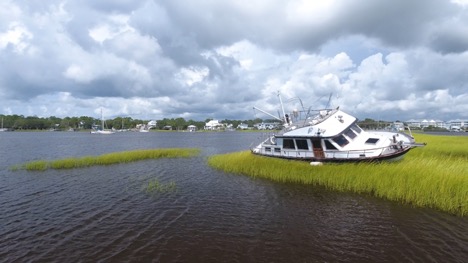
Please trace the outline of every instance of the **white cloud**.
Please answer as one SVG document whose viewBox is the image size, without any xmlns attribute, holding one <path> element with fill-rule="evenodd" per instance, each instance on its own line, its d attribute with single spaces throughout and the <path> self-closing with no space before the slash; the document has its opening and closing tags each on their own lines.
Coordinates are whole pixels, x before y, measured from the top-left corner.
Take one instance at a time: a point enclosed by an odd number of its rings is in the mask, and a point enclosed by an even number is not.
<svg viewBox="0 0 468 263">
<path fill-rule="evenodd" d="M 465 7 L 468 6 L 468 0 L 453 0 L 449 1 L 451 2 L 458 5 Z"/>
<path fill-rule="evenodd" d="M 115 38 L 117 36 L 126 32 L 131 32 L 136 31 L 132 27 L 128 25 L 129 20 L 129 16 L 121 15 L 112 15 L 107 18 L 105 23 L 99 24 L 89 30 L 89 35 L 92 39 L 101 44 L 105 41 Z"/>
<path fill-rule="evenodd" d="M 29 41 L 33 38 L 33 34 L 22 24 L 13 22 L 9 26 L 6 32 L 0 33 L 0 49 L 4 49 L 11 45 L 15 53 L 22 54 L 30 45 Z"/>
<path fill-rule="evenodd" d="M 435 120 L 466 116 L 468 39 L 465 35 L 468 13 L 466 1 L 436 1 L 422 2 L 355 0 L 343 2 L 332 0 L 320 1 L 290 0 L 282 3 L 262 0 L 222 1 L 201 1 L 190 3 L 186 1 L 85 1 L 79 2 L 55 0 L 46 3 L 27 3 L 7 0 L 0 3 L 0 60 L 9 62 L 0 64 L 0 103 L 3 111 L 19 114 L 90 115 L 103 106 L 113 114 L 159 115 L 158 118 L 183 116 L 187 118 L 204 119 L 208 117 L 244 119 L 253 117 L 251 107 L 255 105 L 275 112 L 277 101 L 276 92 L 280 91 L 286 99 L 299 96 L 307 104 L 325 105 L 331 92 L 333 104 L 362 117 L 426 116 Z M 65 98 L 67 106 L 57 104 Z"/>
<path fill-rule="evenodd" d="M 201 68 L 198 68 L 193 67 L 189 68 L 182 68 L 178 74 L 175 75 L 180 79 L 182 83 L 186 84 L 188 86 L 192 86 L 192 85 L 201 81 L 209 74 L 209 69 L 205 67 Z"/>
<path fill-rule="evenodd" d="M 120 56 L 137 61 L 145 61 L 152 57 L 155 58 L 161 55 L 162 51 L 160 46 L 158 42 L 154 37 L 142 35 L 135 31 L 126 31 L 122 33 L 117 35 L 116 35 L 110 40 L 106 43 L 109 48 L 114 52 Z"/>
<path fill-rule="evenodd" d="M 335 0 L 307 1 L 309 0 L 300 0 L 296 1 L 289 1 L 286 5 L 286 16 L 288 21 L 294 25 L 304 26 L 311 25 L 315 26 L 319 26 L 324 24 L 330 20 L 336 12 L 337 6 L 337 1 Z"/>
<path fill-rule="evenodd" d="M 64 73 L 65 77 L 72 79 L 78 82 L 89 83 L 94 77 L 90 71 L 85 67 L 73 64 L 68 67 Z"/>
</svg>

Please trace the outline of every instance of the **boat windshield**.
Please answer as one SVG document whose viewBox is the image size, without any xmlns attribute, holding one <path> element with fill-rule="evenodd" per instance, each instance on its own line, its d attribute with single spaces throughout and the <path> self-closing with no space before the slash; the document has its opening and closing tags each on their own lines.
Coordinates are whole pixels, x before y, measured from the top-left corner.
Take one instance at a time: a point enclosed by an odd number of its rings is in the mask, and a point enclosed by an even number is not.
<svg viewBox="0 0 468 263">
<path fill-rule="evenodd" d="M 351 139 L 353 139 L 357 136 L 352 129 L 349 129 L 345 131 L 345 135 L 349 137 Z"/>
<path fill-rule="evenodd" d="M 362 130 L 358 125 L 354 124 L 350 127 L 354 132 L 356 132 L 358 134 L 362 132 Z"/>
<path fill-rule="evenodd" d="M 342 147 L 346 146 L 349 142 L 343 135 L 340 135 L 336 137 L 332 139 L 332 140 L 340 146 Z"/>
</svg>

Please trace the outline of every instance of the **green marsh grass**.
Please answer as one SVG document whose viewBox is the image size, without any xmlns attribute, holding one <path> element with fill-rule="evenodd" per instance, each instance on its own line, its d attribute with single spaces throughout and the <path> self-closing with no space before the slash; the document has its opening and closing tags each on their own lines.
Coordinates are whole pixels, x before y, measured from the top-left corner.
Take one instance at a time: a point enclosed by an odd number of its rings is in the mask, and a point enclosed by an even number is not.
<svg viewBox="0 0 468 263">
<path fill-rule="evenodd" d="M 150 179 L 145 189 L 147 193 L 159 193 L 172 192 L 176 190 L 176 186 L 175 182 L 172 181 L 166 184 L 161 183 L 158 179 Z"/>
<path fill-rule="evenodd" d="M 414 149 L 407 154 L 402 161 L 394 162 L 336 164 L 328 163 L 322 166 L 311 166 L 308 162 L 298 161 L 290 161 L 282 159 L 253 155 L 248 151 L 212 156 L 207 160 L 210 166 L 228 172 L 264 178 L 280 182 L 290 182 L 324 186 L 329 189 L 367 194 L 420 207 L 427 207 L 436 209 L 461 216 L 468 216 L 468 136 L 439 136 L 420 134 L 415 134 L 417 141 L 429 143 L 425 147 Z"/>
<path fill-rule="evenodd" d="M 199 154 L 199 149 L 191 148 L 168 148 L 164 149 L 148 149 L 119 152 L 110 153 L 97 156 L 74 157 L 49 161 L 43 160 L 32 161 L 18 166 L 13 167 L 14 170 L 23 169 L 31 171 L 43 171 L 49 169 L 69 169 L 86 167 L 98 165 L 108 165 L 132 162 L 149 159 L 170 158 L 183 158 L 195 156 Z"/>
</svg>

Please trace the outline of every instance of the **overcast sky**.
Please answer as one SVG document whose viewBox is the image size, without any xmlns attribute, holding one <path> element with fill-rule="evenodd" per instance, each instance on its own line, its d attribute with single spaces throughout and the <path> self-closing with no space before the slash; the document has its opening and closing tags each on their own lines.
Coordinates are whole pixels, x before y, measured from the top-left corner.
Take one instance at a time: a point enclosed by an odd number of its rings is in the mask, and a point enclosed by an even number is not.
<svg viewBox="0 0 468 263">
<path fill-rule="evenodd" d="M 106 118 L 121 116 L 143 119 L 183 118 L 196 120 L 215 119 L 248 119 L 268 117 L 252 110 L 253 105 L 276 114 L 279 108 L 276 93 L 280 92 L 287 107 L 297 107 L 299 101 L 290 98 L 300 97 L 305 107 L 319 108 L 326 106 L 331 93 L 331 106 L 338 107 L 361 119 L 366 117 L 387 120 L 431 119 L 449 120 L 462 118 L 468 120 L 468 0 L 322 0 L 318 1 L 306 0 L 273 1 L 269 0 L 104 0 L 59 1 L 0 0 L 0 113 L 42 117 L 89 116 L 99 118 L 101 107 Z"/>
</svg>

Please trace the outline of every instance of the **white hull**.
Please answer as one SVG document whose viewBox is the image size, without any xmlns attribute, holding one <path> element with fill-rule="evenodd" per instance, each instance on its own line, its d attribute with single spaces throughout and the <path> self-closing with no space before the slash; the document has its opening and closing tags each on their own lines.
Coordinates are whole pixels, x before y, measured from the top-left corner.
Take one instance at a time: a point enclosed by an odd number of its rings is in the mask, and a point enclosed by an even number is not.
<svg viewBox="0 0 468 263">
<path fill-rule="evenodd" d="M 101 134 L 105 135 L 109 134 L 113 134 L 116 133 L 112 130 L 97 130 L 95 131 L 91 131 L 92 134 Z"/>
<path fill-rule="evenodd" d="M 8 129 L 3 127 L 3 117 L 1 120 L 1 125 L 0 132 L 4 132 L 8 131 Z"/>
</svg>

